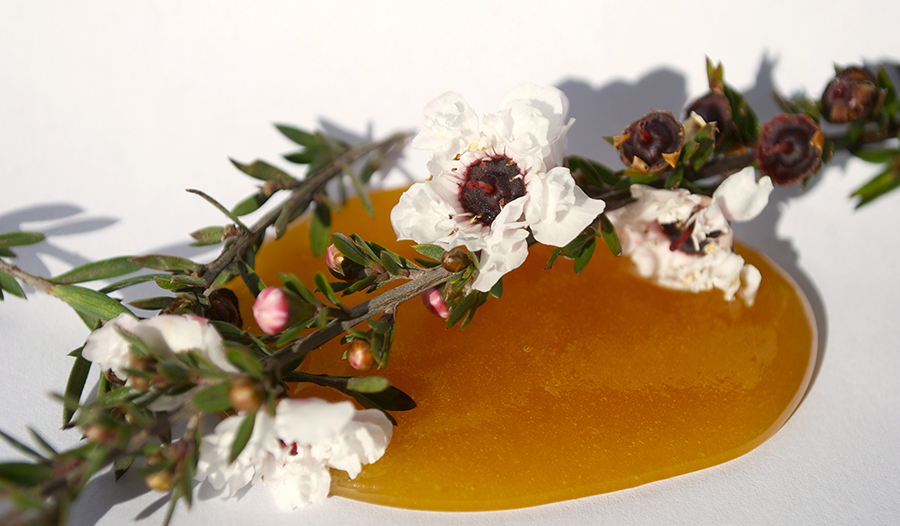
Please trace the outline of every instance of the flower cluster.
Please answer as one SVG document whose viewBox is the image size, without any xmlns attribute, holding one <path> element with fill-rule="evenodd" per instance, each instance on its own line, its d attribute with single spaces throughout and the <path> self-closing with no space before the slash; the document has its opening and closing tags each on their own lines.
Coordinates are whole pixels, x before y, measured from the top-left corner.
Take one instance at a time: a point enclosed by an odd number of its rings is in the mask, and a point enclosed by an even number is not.
<svg viewBox="0 0 900 526">
<path fill-rule="evenodd" d="M 82 353 L 84 358 L 98 365 L 102 371 L 111 371 L 116 378 L 132 385 L 139 379 L 130 377 L 128 370 L 141 370 L 154 367 L 152 363 L 143 363 L 132 351 L 132 344 L 123 337 L 122 331 L 132 334 L 162 358 L 174 358 L 175 353 L 193 352 L 227 373 L 239 371 L 226 358 L 221 337 L 206 319 L 191 315 L 162 315 L 143 320 L 139 320 L 128 314 L 122 314 L 89 335 Z M 190 396 L 190 392 L 173 397 L 163 396 L 150 404 L 149 409 L 156 411 L 172 410 L 183 404 Z M 134 386 L 146 388 L 151 386 Z"/>
<path fill-rule="evenodd" d="M 716 288 L 722 290 L 727 300 L 732 300 L 736 293 L 749 305 L 753 304 L 760 281 L 760 272 L 751 265 L 745 265 L 743 259 L 732 251 L 733 234 L 728 221 L 747 221 L 757 216 L 766 205 L 774 184 L 766 176 L 756 182 L 754 169 L 749 167 L 725 179 L 711 198 L 694 194 L 685 189 L 673 190 L 656 189 L 645 185 L 635 185 L 630 188 L 635 202 L 608 214 L 619 234 L 625 254 L 629 256 L 638 274 L 664 287 L 695 292 Z"/>
<path fill-rule="evenodd" d="M 392 435 L 392 426 L 384 414 L 376 410 L 356 410 L 350 402 L 329 403 L 319 399 L 284 399 L 277 405 L 274 417 L 261 410 L 257 413 L 249 441 L 233 462 L 229 462 L 230 451 L 244 416 L 230 416 L 217 425 L 214 432 L 202 438 L 196 480 L 206 480 L 217 490 L 224 489 L 226 499 L 247 485 L 262 482 L 270 488 L 279 507 L 287 510 L 324 500 L 328 496 L 331 478 L 329 468 L 344 470 L 352 479 L 358 475 L 364 464 L 375 462 L 383 455 Z"/>
<path fill-rule="evenodd" d="M 434 244 L 446 250 L 461 246 L 479 255 L 479 273 L 473 285 L 476 290 L 486 292 L 506 273 L 520 266 L 526 260 L 529 232 L 540 243 L 563 247 L 603 212 L 606 203 L 588 197 L 576 184 L 568 169 L 563 167 L 566 133 L 573 121 L 565 122 L 569 102 L 559 90 L 524 83 L 503 96 L 497 113 L 484 115 L 481 120 L 459 93 L 448 92 L 431 101 L 425 108 L 421 131 L 412 143 L 412 147 L 432 152 L 428 167 L 432 176 L 427 182 L 415 184 L 403 195 L 391 214 L 391 221 L 399 239 L 410 239 L 420 243 Z"/>
</svg>

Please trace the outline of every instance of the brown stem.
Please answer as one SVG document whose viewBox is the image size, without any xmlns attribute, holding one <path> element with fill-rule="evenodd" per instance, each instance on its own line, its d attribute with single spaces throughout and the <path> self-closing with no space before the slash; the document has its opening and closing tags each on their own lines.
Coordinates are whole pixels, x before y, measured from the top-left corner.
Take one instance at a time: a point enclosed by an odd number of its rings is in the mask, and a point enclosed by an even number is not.
<svg viewBox="0 0 900 526">
<path fill-rule="evenodd" d="M 24 283 L 34 288 L 39 291 L 47 294 L 51 294 L 54 284 L 45 279 L 28 273 L 20 269 L 16 265 L 11 265 L 0 259 L 0 270 L 20 280 Z"/>
</svg>

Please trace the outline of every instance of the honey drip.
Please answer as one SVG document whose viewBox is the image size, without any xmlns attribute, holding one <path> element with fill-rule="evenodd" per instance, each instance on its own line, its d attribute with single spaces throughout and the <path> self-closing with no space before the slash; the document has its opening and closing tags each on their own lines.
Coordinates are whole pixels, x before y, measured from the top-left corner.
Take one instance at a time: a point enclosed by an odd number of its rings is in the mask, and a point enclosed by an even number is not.
<svg viewBox="0 0 900 526">
<path fill-rule="evenodd" d="M 816 335 L 807 302 L 785 276 L 754 251 L 739 246 L 739 253 L 762 272 L 762 283 L 755 305 L 749 309 L 740 300 L 725 302 L 720 290 L 697 294 L 661 289 L 629 273 L 626 258 L 615 258 L 600 244 L 586 270 L 576 278 L 571 261 L 558 260 L 551 271 L 543 269 L 551 250 L 534 245 L 524 266 L 505 276 L 503 298 L 482 305 L 469 328 L 445 330 L 444 321 L 428 312 L 418 300 L 401 305 L 388 368 L 367 374 L 382 374 L 417 401 L 417 409 L 393 414 L 399 424 L 385 456 L 352 480 L 335 471 L 331 493 L 360 501 L 414 509 L 462 511 L 519 508 L 614 491 L 714 466 L 749 452 L 776 432 L 796 408 L 810 381 L 815 359 Z M 257 259 L 258 272 L 267 284 L 278 284 L 277 272 L 293 272 L 310 286 L 314 272 L 326 270 L 323 258 L 311 258 L 306 225 L 294 226 L 280 242 L 263 247 Z M 377 219 L 371 220 L 355 201 L 334 217 L 333 231 L 358 234 L 411 258 L 416 256 L 407 243 L 395 243 L 388 212 L 399 197 L 397 191 L 372 194 Z M 344 348 L 335 341 L 310 354 L 301 369 L 316 373 L 357 374 L 341 358 Z M 296 386 L 292 396 L 342 399 L 338 392 L 303 384 Z M 250 295 L 239 290 L 244 319 L 252 320 Z M 349 306 L 364 301 L 365 295 L 347 296 Z"/>
</svg>

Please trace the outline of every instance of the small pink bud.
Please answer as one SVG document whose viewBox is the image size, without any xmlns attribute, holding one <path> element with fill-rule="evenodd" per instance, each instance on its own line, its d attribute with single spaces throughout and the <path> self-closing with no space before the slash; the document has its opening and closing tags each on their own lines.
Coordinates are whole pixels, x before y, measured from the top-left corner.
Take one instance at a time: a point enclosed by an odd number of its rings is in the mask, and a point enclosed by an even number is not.
<svg viewBox="0 0 900 526">
<path fill-rule="evenodd" d="M 432 287 L 421 294 L 422 299 L 424 304 L 427 309 L 436 315 L 444 319 L 449 318 L 449 310 L 440 293 L 437 288 Z"/>
<path fill-rule="evenodd" d="M 267 287 L 257 297 L 253 307 L 253 314 L 256 321 L 262 331 L 268 334 L 274 334 L 279 332 L 310 315 L 314 308 L 289 290 L 279 287 Z"/>
<path fill-rule="evenodd" d="M 326 263 L 329 268 L 335 272 L 342 273 L 343 254 L 338 250 L 334 244 L 330 244 L 327 248 L 326 253 Z"/>
</svg>

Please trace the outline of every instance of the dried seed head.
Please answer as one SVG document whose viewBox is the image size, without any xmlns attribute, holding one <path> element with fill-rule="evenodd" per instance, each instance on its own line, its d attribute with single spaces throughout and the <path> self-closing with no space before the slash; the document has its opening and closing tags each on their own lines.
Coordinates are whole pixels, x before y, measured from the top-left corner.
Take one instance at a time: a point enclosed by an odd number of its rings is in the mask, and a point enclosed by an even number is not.
<svg viewBox="0 0 900 526">
<path fill-rule="evenodd" d="M 721 92 L 715 91 L 711 91 L 694 101 L 686 110 L 685 115 L 688 116 L 693 112 L 697 113 L 706 123 L 715 122 L 717 131 L 716 136 L 716 142 L 719 143 L 726 137 L 734 124 L 730 104 L 728 100 Z"/>
<path fill-rule="evenodd" d="M 265 387 L 259 380 L 246 376 L 237 376 L 230 382 L 228 393 L 229 400 L 233 408 L 238 411 L 245 412 L 253 411 L 259 408 L 265 396 Z"/>
<path fill-rule="evenodd" d="M 818 166 L 822 155 L 824 136 L 816 123 L 806 115 L 778 114 L 763 126 L 755 152 L 760 169 L 763 174 L 771 176 L 776 183 L 783 185 L 793 184 L 814 172 Z"/>
<path fill-rule="evenodd" d="M 822 115 L 828 122 L 837 123 L 845 123 L 870 116 L 880 105 L 884 97 L 884 91 L 877 87 L 874 75 L 866 69 L 855 67 L 845 69 L 827 85 L 821 97 Z"/>
<path fill-rule="evenodd" d="M 645 172 L 655 172 L 674 165 L 684 143 L 684 127 L 669 111 L 653 111 L 633 122 L 623 130 L 622 134 L 614 138 L 614 146 L 619 149 L 622 162 L 627 166 Z"/>
<path fill-rule="evenodd" d="M 239 328 L 243 327 L 239 306 L 238 299 L 234 292 L 226 288 L 222 288 L 213 290 L 208 296 L 209 306 L 206 312 L 206 317 L 211 320 L 222 321 L 233 325 Z"/>
</svg>

